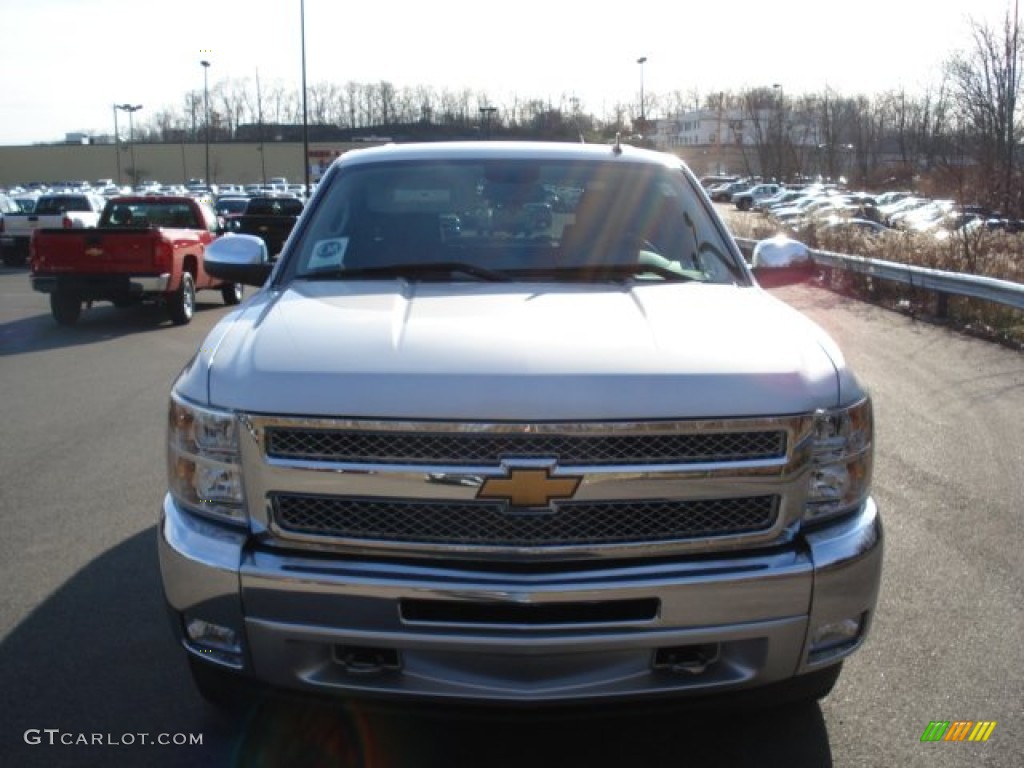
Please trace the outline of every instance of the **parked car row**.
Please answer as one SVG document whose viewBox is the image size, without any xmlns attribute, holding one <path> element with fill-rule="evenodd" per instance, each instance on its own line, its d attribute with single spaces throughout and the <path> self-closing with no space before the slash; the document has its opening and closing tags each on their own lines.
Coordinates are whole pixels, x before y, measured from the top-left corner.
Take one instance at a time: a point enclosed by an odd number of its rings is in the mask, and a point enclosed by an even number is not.
<svg viewBox="0 0 1024 768">
<path fill-rule="evenodd" d="M 54 227 L 67 228 L 87 228 L 95 226 L 106 202 L 120 196 L 190 197 L 211 203 L 223 219 L 221 226 L 224 231 L 234 231 L 232 219 L 245 213 L 249 201 L 254 198 L 278 200 L 295 219 L 305 204 L 303 185 L 289 185 L 283 178 L 272 184 L 243 185 L 233 184 L 208 186 L 200 179 L 192 179 L 185 185 L 164 185 L 157 182 L 148 182 L 133 188 L 106 184 L 103 180 L 93 183 L 84 182 L 32 183 L 11 188 L 11 194 L 0 192 L 0 256 L 6 266 L 20 266 L 28 262 L 30 238 L 34 230 Z M 275 223 L 274 244 L 287 236 L 287 232 L 282 233 L 280 223 Z"/>
<path fill-rule="evenodd" d="M 98 205 L 91 203 L 85 204 L 97 217 L 105 201 L 117 196 L 135 195 L 156 196 L 186 196 L 204 199 L 213 204 L 221 195 L 232 194 L 247 197 L 258 194 L 287 195 L 305 201 L 304 185 L 288 185 L 285 178 L 279 178 L 268 184 L 243 185 L 239 184 L 208 185 L 201 179 L 191 179 L 185 184 L 164 184 L 157 181 L 148 181 L 135 186 L 117 184 L 111 179 L 50 181 L 46 182 L 32 181 L 0 188 L 0 244 L 5 252 L 5 264 L 9 266 L 24 263 L 27 257 L 27 238 L 31 229 L 54 226 L 53 221 L 39 222 L 25 218 L 18 225 L 4 220 L 7 216 L 21 214 L 38 214 L 37 207 L 41 199 L 86 200 L 99 201 Z M 65 226 L 92 226 L 96 221 L 82 222 L 78 216 L 73 216 L 73 223 Z M 67 210 L 85 211 L 83 205 L 65 203 Z"/>
<path fill-rule="evenodd" d="M 200 178 L 193 178 L 182 184 L 165 183 L 155 180 L 149 180 L 133 186 L 115 183 L 112 179 L 102 179 L 91 181 L 73 180 L 69 181 L 27 182 L 0 188 L 0 195 L 14 200 L 22 210 L 30 211 L 37 197 L 50 194 L 95 194 L 108 198 L 120 195 L 185 195 L 215 197 L 230 195 L 250 196 L 257 195 L 288 195 L 304 200 L 308 198 L 305 185 L 290 183 L 283 177 L 276 177 L 265 183 L 242 184 L 238 183 L 208 183 Z"/>
<path fill-rule="evenodd" d="M 225 234 L 250 234 L 262 238 L 269 256 L 276 256 L 305 206 L 305 196 L 291 194 L 284 178 L 265 186 L 224 185 L 224 193 L 196 178 L 183 185 L 144 184 L 134 189 L 81 183 L 35 184 L 11 190 L 30 199 L 31 206 L 19 205 L 14 196 L 0 193 L 0 255 L 5 266 L 30 265 L 29 276 L 33 290 L 48 295 L 53 316 L 58 325 L 76 324 L 86 306 L 106 300 L 121 308 L 145 302 L 162 305 L 175 325 L 191 321 L 197 290 L 218 289 L 228 305 L 241 301 L 242 284 L 213 278 L 205 270 L 205 248 Z"/>
<path fill-rule="evenodd" d="M 1024 231 L 1024 221 L 1012 220 L 985 206 L 960 204 L 950 199 L 936 199 L 915 194 L 909 191 L 891 191 L 882 193 L 852 192 L 835 185 L 821 184 L 776 185 L 763 183 L 753 184 L 747 179 L 744 189 L 729 192 L 737 182 L 710 187 L 707 192 L 711 198 L 722 202 L 725 196 L 740 210 L 759 212 L 789 231 L 798 231 L 810 226 L 831 231 L 854 231 L 873 236 L 904 232 L 943 239 L 955 232 L 972 232 L 980 229 L 1013 233 Z"/>
</svg>

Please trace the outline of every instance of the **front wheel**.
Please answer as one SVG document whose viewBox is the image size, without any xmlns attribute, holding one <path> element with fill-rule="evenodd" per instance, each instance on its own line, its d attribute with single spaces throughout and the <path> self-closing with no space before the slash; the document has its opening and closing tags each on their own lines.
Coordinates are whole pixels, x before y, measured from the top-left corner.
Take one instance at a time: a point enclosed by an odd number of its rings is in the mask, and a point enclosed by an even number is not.
<svg viewBox="0 0 1024 768">
<path fill-rule="evenodd" d="M 57 323 L 61 325 L 74 325 L 80 318 L 82 307 L 82 302 L 79 296 L 71 293 L 58 291 L 50 294 L 50 305 L 52 314 Z"/>
<path fill-rule="evenodd" d="M 168 299 L 168 311 L 172 321 L 176 325 L 183 325 L 189 323 L 194 315 L 195 305 L 195 291 L 194 280 L 191 274 L 187 271 L 182 274 L 180 286 Z"/>
<path fill-rule="evenodd" d="M 222 297 L 225 304 L 230 306 L 239 304 L 243 297 L 243 285 L 240 283 L 232 283 L 226 285 L 221 288 Z"/>
</svg>

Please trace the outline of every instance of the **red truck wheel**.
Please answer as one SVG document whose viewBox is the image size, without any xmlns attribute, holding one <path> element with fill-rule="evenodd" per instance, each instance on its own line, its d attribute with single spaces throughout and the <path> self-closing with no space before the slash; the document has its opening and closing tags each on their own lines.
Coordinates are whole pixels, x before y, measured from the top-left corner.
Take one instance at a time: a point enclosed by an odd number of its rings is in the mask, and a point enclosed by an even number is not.
<svg viewBox="0 0 1024 768">
<path fill-rule="evenodd" d="M 194 280 L 190 272 L 183 272 L 180 285 L 168 298 L 168 311 L 172 321 L 176 325 L 183 325 L 189 323 L 193 317 L 195 306 L 195 291 Z"/>
<path fill-rule="evenodd" d="M 240 283 L 232 283 L 222 287 L 221 291 L 224 303 L 229 306 L 239 304 L 243 297 L 243 285 Z"/>
<path fill-rule="evenodd" d="M 52 314 L 57 323 L 61 325 L 72 325 L 76 323 L 81 316 L 82 303 L 80 297 L 74 294 L 59 291 L 50 294 L 50 305 Z"/>
</svg>

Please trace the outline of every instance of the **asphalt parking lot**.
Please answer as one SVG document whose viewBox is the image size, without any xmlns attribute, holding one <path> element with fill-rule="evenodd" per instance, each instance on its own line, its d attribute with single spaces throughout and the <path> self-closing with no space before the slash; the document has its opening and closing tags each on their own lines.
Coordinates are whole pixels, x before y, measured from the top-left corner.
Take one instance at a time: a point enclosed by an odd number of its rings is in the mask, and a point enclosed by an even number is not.
<svg viewBox="0 0 1024 768">
<path fill-rule="evenodd" d="M 382 710 L 360 706 L 272 698 L 241 718 L 225 719 L 208 708 L 191 688 L 182 654 L 172 641 L 163 611 L 155 553 L 155 522 L 164 484 L 163 424 L 168 387 L 224 309 L 218 294 L 201 294 L 193 323 L 175 328 L 152 306 L 121 310 L 98 304 L 72 329 L 54 325 L 44 297 L 30 291 L 25 269 L 1 269 L 0 274 L 0 357 L 5 439 L 0 442 L 0 510 L 7 534 L 0 539 L 0 575 L 2 579 L 0 676 L 5 712 L 0 733 L 0 764 L 12 766 L 348 765 L 355 766 L 762 766 L 1020 766 L 1024 750 L 1024 610 L 1021 603 L 1024 490 L 1020 475 L 1024 454 L 1024 358 L 1018 353 L 837 296 L 811 285 L 779 289 L 777 295 L 812 315 L 832 333 L 874 396 L 878 429 L 875 487 L 887 529 L 884 581 L 872 637 L 849 662 L 834 693 L 820 704 L 762 710 L 606 707 L 578 711 Z M 998 723 L 985 743 L 921 743 L 930 721 L 987 720 Z M 202 744 L 151 744 L 159 735 L 200 735 Z"/>
</svg>

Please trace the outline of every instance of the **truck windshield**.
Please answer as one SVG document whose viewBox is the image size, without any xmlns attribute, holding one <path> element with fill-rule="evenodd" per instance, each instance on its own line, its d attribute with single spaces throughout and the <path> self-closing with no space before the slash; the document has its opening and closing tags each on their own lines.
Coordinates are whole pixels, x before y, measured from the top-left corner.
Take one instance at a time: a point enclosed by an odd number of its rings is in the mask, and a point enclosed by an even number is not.
<svg viewBox="0 0 1024 768">
<path fill-rule="evenodd" d="M 106 208 L 99 222 L 99 227 L 126 227 L 135 228 L 144 227 L 155 228 L 159 227 L 193 229 L 203 228 L 203 224 L 189 205 L 182 202 L 167 202 L 156 199 L 152 201 L 123 201 L 117 200 Z"/>
<path fill-rule="evenodd" d="M 335 177 L 295 246 L 287 271 L 293 278 L 323 277 L 361 279 L 392 275 L 421 279 L 480 279 L 484 272 L 524 279 L 610 279 L 689 280 L 726 283 L 745 282 L 741 266 L 690 182 L 680 169 L 639 163 L 496 159 L 468 161 L 393 163 L 352 167 Z"/>
<path fill-rule="evenodd" d="M 40 215 L 54 215 L 72 211 L 85 212 L 92 210 L 88 201 L 85 197 L 77 196 L 60 196 L 58 197 L 44 197 L 39 199 L 35 207 L 34 213 Z"/>
</svg>

